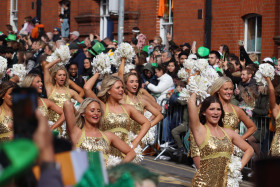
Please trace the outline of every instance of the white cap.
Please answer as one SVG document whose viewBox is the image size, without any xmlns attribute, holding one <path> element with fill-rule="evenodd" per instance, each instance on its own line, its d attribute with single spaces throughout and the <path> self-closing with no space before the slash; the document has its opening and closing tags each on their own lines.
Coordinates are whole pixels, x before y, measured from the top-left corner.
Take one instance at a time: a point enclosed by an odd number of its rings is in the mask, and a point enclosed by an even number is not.
<svg viewBox="0 0 280 187">
<path fill-rule="evenodd" d="M 263 59 L 263 62 L 269 62 L 273 63 L 273 62 L 272 58 L 268 57 L 267 57 Z"/>
<path fill-rule="evenodd" d="M 72 34 L 78 37 L 80 36 L 79 32 L 78 31 L 74 31 L 69 34 L 72 35 Z"/>
</svg>

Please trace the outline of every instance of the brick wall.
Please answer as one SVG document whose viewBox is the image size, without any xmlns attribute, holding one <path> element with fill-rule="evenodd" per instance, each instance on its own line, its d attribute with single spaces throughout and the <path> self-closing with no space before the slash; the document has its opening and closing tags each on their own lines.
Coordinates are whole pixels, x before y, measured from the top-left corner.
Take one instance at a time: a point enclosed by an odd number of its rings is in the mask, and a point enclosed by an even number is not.
<svg viewBox="0 0 280 187">
<path fill-rule="evenodd" d="M 239 54 L 238 45 L 238 40 L 244 40 L 244 16 L 252 13 L 262 15 L 262 41 L 261 58 L 268 56 L 277 56 L 277 47 L 272 38 L 280 34 L 280 21 L 279 14 L 280 4 L 279 0 L 269 0 L 265 1 L 261 0 L 212 0 L 212 28 L 211 39 L 212 49 L 218 49 L 219 45 L 226 44 L 229 46 L 231 52 Z M 192 43 L 193 40 L 197 41 L 197 46 L 204 46 L 205 4 L 205 0 L 174 0 L 173 40 L 178 44 L 186 42 Z M 158 0 L 125 0 L 124 40 L 129 42 L 132 36 L 131 31 L 133 27 L 138 26 L 142 33 L 146 34 L 148 40 L 153 39 L 154 36 L 159 35 L 160 31 L 159 17 L 157 16 L 158 6 Z M 99 33 L 100 16 L 100 0 L 71 0 L 71 31 L 75 30 L 79 30 L 81 34 L 85 36 L 90 33 Z M 58 14 L 60 13 L 59 0 L 42 0 L 41 21 L 45 25 L 46 31 L 52 31 L 54 26 L 60 26 Z M 29 16 L 35 17 L 36 15 L 36 0 L 18 0 L 19 4 L 18 19 L 18 30 L 23 23 L 24 17 Z M 9 22 L 10 0 L 0 0 L 0 7 L 3 7 L 0 13 L 0 31 L 6 31 L 5 26 Z M 114 23 L 114 36 L 117 40 L 118 22 L 118 16 L 110 16 Z M 203 14 L 202 19 L 198 19 L 198 9 L 202 9 Z M 34 9 L 32 9 L 32 1 L 35 5 Z"/>
<path fill-rule="evenodd" d="M 191 0 L 187 1 L 183 0 L 175 0 L 174 3 L 173 34 L 174 38 L 173 36 L 174 41 L 178 44 L 183 44 L 184 42 L 188 42 L 192 45 L 192 41 L 197 41 L 197 46 L 203 46 L 204 44 L 204 35 L 205 13 L 205 0 Z M 202 9 L 203 11 L 203 19 L 198 19 L 198 9 Z"/>
<path fill-rule="evenodd" d="M 249 14 L 258 14 L 262 16 L 262 31 L 261 54 L 261 59 L 268 56 L 273 56 L 277 57 L 277 48 L 273 41 L 273 37 L 279 33 L 279 21 L 278 23 L 279 16 L 278 9 L 276 12 L 276 8 L 280 4 L 275 0 L 264 1 L 260 0 L 230 0 L 226 1 L 220 0 L 213 0 L 212 18 L 212 44 L 211 49 L 217 49 L 222 44 L 227 44 L 232 52 L 239 55 L 238 40 L 244 40 L 244 22 L 243 17 Z"/>
<path fill-rule="evenodd" d="M 0 31 L 5 32 L 6 32 L 6 28 L 5 26 L 8 22 L 9 24 L 9 17 L 10 5 L 10 1 L 4 0 L 5 1 L 1 0 L 0 3 L 0 7 L 3 7 L 1 8 L 2 10 L 0 12 Z"/>
</svg>

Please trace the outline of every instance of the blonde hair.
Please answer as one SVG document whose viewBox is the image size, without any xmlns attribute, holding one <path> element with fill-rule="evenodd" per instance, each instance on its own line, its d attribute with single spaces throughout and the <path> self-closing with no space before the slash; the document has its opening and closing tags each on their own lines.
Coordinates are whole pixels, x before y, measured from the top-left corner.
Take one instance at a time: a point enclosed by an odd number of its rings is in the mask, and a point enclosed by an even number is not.
<svg viewBox="0 0 280 187">
<path fill-rule="evenodd" d="M 75 116 L 76 121 L 76 125 L 81 129 L 83 128 L 85 121 L 83 116 L 81 115 L 83 114 L 90 103 L 95 102 L 99 104 L 100 105 L 101 113 L 101 118 L 98 124 L 98 128 L 99 128 L 102 126 L 100 125 L 104 114 L 104 112 L 102 108 L 102 106 L 99 100 L 91 98 L 87 98 L 85 99 L 84 99 L 82 103 L 81 102 L 80 107 L 76 113 Z"/>
<path fill-rule="evenodd" d="M 31 87 L 33 80 L 38 76 L 40 75 L 37 74 L 29 74 L 25 76 L 22 82 L 21 87 Z"/>
<path fill-rule="evenodd" d="M 118 77 L 114 76 L 109 76 L 107 77 L 103 80 L 101 85 L 101 89 L 97 96 L 99 96 L 97 97 L 105 103 L 106 102 L 107 102 L 109 96 L 108 92 L 113 86 L 117 81 L 122 81 L 120 82 L 124 85 L 122 80 Z"/>
<path fill-rule="evenodd" d="M 216 80 L 215 81 L 212 86 L 210 92 L 209 92 L 211 96 L 215 96 L 218 97 L 217 93 L 220 89 L 226 82 L 231 82 L 232 84 L 232 80 L 228 77 L 220 77 Z"/>
<path fill-rule="evenodd" d="M 69 83 L 69 75 L 65 67 L 63 66 L 58 65 L 54 66 L 51 70 L 51 75 L 52 79 L 51 80 L 53 85 L 57 84 L 56 83 L 55 77 L 58 71 L 60 70 L 64 70 L 66 74 L 66 79 L 64 85 L 64 86 L 68 87 Z"/>
</svg>

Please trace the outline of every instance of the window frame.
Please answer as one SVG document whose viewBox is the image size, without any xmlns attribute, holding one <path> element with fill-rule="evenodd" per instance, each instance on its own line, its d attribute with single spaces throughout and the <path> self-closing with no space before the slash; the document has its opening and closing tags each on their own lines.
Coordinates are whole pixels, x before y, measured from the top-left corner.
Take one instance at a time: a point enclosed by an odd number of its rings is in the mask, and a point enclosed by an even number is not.
<svg viewBox="0 0 280 187">
<path fill-rule="evenodd" d="M 110 16 L 109 13 L 109 0 L 100 0 L 100 38 L 101 40 L 107 37 L 108 17 Z M 106 6 L 105 10 L 104 11 L 104 6 Z"/>
<path fill-rule="evenodd" d="M 258 18 L 262 18 L 262 16 L 257 14 L 253 14 L 246 16 L 244 19 L 244 46 L 248 54 L 254 53 L 258 54 L 259 57 L 261 53 L 261 47 L 259 52 L 258 50 L 257 52 L 258 44 L 257 40 L 258 36 Z M 250 19 L 251 18 L 255 18 L 255 42 L 254 51 L 248 51 L 248 35 L 247 37 L 248 33 L 248 19 Z M 262 21 L 261 24 L 262 26 Z M 261 37 L 262 39 L 262 36 Z"/>
<path fill-rule="evenodd" d="M 170 33 L 172 37 L 173 35 L 173 21 L 172 6 L 172 0 L 169 0 L 169 4 L 168 8 L 169 6 L 169 11 L 168 22 L 164 22 L 164 18 L 162 16 L 160 19 L 160 35 L 162 39 L 162 44 L 166 44 L 167 40 L 166 42 L 166 37 L 167 33 L 166 30 L 167 26 L 170 26 Z"/>
<path fill-rule="evenodd" d="M 10 0 L 10 24 L 13 28 L 13 31 L 17 32 L 18 18 L 18 0 Z M 16 3 L 14 6 L 14 2 Z M 13 8 L 15 7 L 16 9 Z"/>
</svg>

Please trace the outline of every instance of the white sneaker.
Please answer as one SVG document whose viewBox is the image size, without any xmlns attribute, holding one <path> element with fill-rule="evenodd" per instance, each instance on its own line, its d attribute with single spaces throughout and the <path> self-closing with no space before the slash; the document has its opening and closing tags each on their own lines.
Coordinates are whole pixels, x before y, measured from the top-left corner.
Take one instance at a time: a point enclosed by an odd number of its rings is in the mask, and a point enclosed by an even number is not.
<svg viewBox="0 0 280 187">
<path fill-rule="evenodd" d="M 252 172 L 248 173 L 248 177 L 250 177 L 251 178 L 254 174 L 253 170 Z"/>
<path fill-rule="evenodd" d="M 168 147 L 169 143 L 170 142 L 166 142 L 166 143 L 160 145 L 160 147 Z"/>
<path fill-rule="evenodd" d="M 160 156 L 159 159 L 163 160 L 167 160 L 166 161 L 171 159 L 171 157 L 165 156 Z"/>
</svg>

